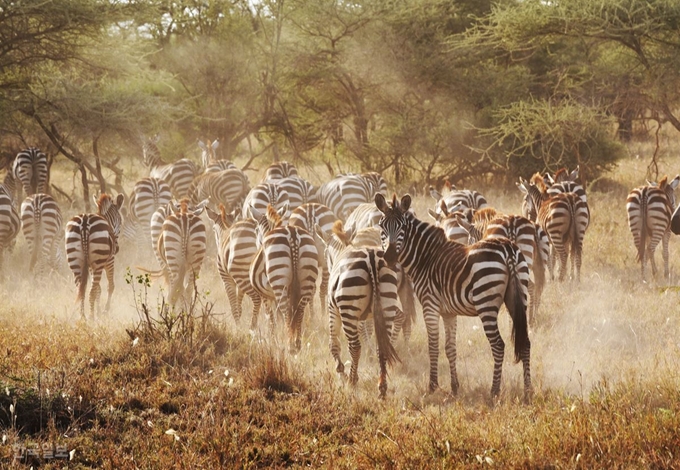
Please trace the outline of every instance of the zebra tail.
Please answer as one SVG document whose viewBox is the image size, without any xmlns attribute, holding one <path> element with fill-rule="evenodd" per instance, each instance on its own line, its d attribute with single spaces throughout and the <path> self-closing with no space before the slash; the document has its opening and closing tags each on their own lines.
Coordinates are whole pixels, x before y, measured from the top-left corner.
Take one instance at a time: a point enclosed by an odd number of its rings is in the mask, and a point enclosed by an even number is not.
<svg viewBox="0 0 680 470">
<path fill-rule="evenodd" d="M 79 278 L 78 293 L 77 302 L 84 302 L 85 296 L 89 275 L 89 263 L 88 259 L 89 251 L 89 230 L 86 230 L 83 226 L 81 233 L 81 244 L 83 252 L 83 264 Z"/>
<path fill-rule="evenodd" d="M 638 246 L 637 261 L 641 262 L 644 258 L 644 254 L 646 245 L 647 227 L 647 196 L 645 191 L 641 196 L 640 207 L 641 225 L 640 242 Z"/>
<path fill-rule="evenodd" d="M 299 257 L 299 251 L 300 247 L 298 238 L 294 236 L 292 240 L 295 245 L 294 249 L 291 252 L 291 265 L 292 269 L 291 278 L 291 284 L 289 292 L 290 309 L 289 326 L 291 333 L 294 333 L 297 316 L 302 314 L 305 312 L 299 310 L 300 299 L 301 295 L 300 288 Z"/>
<path fill-rule="evenodd" d="M 164 276 L 164 270 L 162 269 L 158 270 L 154 270 L 140 266 L 135 266 L 135 268 L 143 273 L 148 274 L 149 274 L 152 279 L 156 279 L 160 278 Z"/>
<path fill-rule="evenodd" d="M 376 259 L 374 264 L 370 270 L 376 270 L 372 272 L 373 287 L 372 291 L 373 299 L 373 312 L 374 326 L 378 351 L 379 359 L 384 360 L 387 365 L 391 366 L 395 363 L 400 361 L 391 339 L 391 333 L 387 328 L 385 316 L 382 307 L 379 276 L 379 270 L 377 265 L 380 261 Z"/>
<path fill-rule="evenodd" d="M 523 287 L 518 270 L 518 264 L 525 259 L 517 247 L 513 248 L 508 265 L 511 278 L 506 289 L 504 300 L 513 321 L 512 335 L 512 339 L 514 343 L 515 362 L 520 362 L 522 354 L 526 348 L 530 347 L 530 342 L 528 334 L 527 309 L 527 304 L 526 291 Z"/>
</svg>

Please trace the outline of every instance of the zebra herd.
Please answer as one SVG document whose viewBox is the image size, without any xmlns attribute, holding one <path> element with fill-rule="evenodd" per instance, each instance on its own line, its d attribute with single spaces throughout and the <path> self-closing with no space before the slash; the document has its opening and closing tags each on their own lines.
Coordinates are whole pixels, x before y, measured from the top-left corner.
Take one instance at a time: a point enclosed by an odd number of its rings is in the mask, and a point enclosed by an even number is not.
<svg viewBox="0 0 680 470">
<path fill-rule="evenodd" d="M 149 175 L 136 182 L 129 196 L 104 194 L 95 196 L 97 212 L 73 216 L 63 227 L 59 204 L 48 194 L 50 162 L 40 150 L 32 148 L 19 152 L 0 187 L 0 264 L 5 249 L 12 246 L 21 228 L 26 239 L 30 268 L 38 277 L 58 268 L 65 258 L 74 278 L 80 315 L 86 317 L 85 296 L 90 273 L 89 315 L 109 310 L 115 283 L 114 262 L 120 245 L 158 262 L 158 269 L 139 268 L 161 277 L 167 286 L 169 304 L 179 308 L 191 297 L 204 262 L 212 258 L 223 283 L 234 320 L 239 323 L 243 315 L 243 299 L 247 295 L 253 304 L 249 328 L 256 329 L 261 311 L 266 311 L 272 331 L 281 320 L 292 354 L 301 350 L 305 310 L 313 308 L 316 291 L 329 320 L 329 348 L 339 373 L 344 373 L 339 337 L 340 329 L 345 333 L 351 358 L 350 383 L 357 383 L 361 348 L 375 332 L 380 371 L 379 389 L 382 397 L 388 388 L 386 366 L 400 360 L 394 345 L 400 332 L 408 342 L 415 316 L 415 298 L 421 303 L 428 341 L 430 391 L 438 389 L 439 323 L 443 322 L 452 393 L 459 389 L 456 368 L 457 316 L 479 316 L 491 348 L 494 361 L 491 395 L 499 395 L 505 346 L 498 327 L 499 309 L 504 303 L 511 317 L 515 362 L 522 362 L 525 396 L 531 395 L 529 328 L 539 311 L 541 295 L 548 277 L 564 281 L 568 273 L 579 282 L 584 238 L 591 221 L 585 189 L 578 183 L 578 169 L 520 179 L 517 185 L 522 194 L 522 214 L 503 214 L 490 206 L 482 194 L 448 185 L 442 193 L 430 188 L 436 203 L 428 212 L 434 223 L 420 220 L 413 211 L 411 196 L 387 198 L 387 184 L 379 173 L 341 174 L 317 187 L 300 176 L 293 163 L 277 161 L 267 168 L 261 181 L 251 187 L 249 177 L 232 162 L 216 158 L 219 141 L 197 142 L 202 153 L 201 166 L 186 158 L 167 165 L 161 160 L 156 138 L 144 138 L 142 156 Z M 680 211 L 675 210 L 674 191 L 680 181 L 680 176 L 633 189 L 627 200 L 628 219 L 644 277 L 647 260 L 656 274 L 653 251 L 662 242 L 665 274 L 668 278 L 668 242 L 671 232 L 680 233 Z M 108 280 L 107 305 L 99 307 L 101 277 L 105 271 Z M 215 235 L 214 248 L 207 234 L 211 226 Z M 16 212 L 22 190 L 27 196 Z"/>
</svg>

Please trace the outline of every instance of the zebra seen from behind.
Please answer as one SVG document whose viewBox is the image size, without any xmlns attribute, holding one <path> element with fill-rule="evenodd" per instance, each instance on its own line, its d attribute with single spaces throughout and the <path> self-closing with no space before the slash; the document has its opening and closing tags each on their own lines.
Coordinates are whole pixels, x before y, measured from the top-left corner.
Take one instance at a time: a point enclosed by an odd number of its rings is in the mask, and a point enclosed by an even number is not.
<svg viewBox="0 0 680 470">
<path fill-rule="evenodd" d="M 170 186 L 173 196 L 177 199 L 181 199 L 187 197 L 191 184 L 198 172 L 195 162 L 188 159 L 181 159 L 173 163 L 168 164 L 164 163 L 161 157 L 159 148 L 156 145 L 159 139 L 158 134 L 152 138 L 143 137 L 143 163 L 149 170 L 149 176 L 162 180 Z"/>
<path fill-rule="evenodd" d="M 354 232 L 344 232 L 341 223 L 334 227 L 332 235 L 321 234 L 325 241 L 327 262 L 331 271 L 328 295 L 329 325 L 329 346 L 338 373 L 344 373 L 344 364 L 340 356 L 339 329 L 343 330 L 347 339 L 351 358 L 351 364 L 349 378 L 350 384 L 355 385 L 358 381 L 358 367 L 361 351 L 360 326 L 372 319 L 377 341 L 377 353 L 380 370 L 379 386 L 380 398 L 385 397 L 387 389 L 387 365 L 391 365 L 400 360 L 393 345 L 403 318 L 403 314 L 398 294 L 398 284 L 397 273 L 391 264 L 396 260 L 387 258 L 384 251 L 377 247 L 356 247 L 351 245 Z"/>
<path fill-rule="evenodd" d="M 41 150 L 35 147 L 30 147 L 19 152 L 14 159 L 12 166 L 13 179 L 21 185 L 16 185 L 16 201 L 21 200 L 21 189 L 28 196 L 38 193 L 47 193 L 49 177 L 49 170 L 51 162 Z"/>
<path fill-rule="evenodd" d="M 558 258 L 560 262 L 559 280 L 563 282 L 567 273 L 567 262 L 571 257 L 571 273 L 580 283 L 580 272 L 582 257 L 582 251 L 585 232 L 589 222 L 589 211 L 587 205 L 574 193 L 559 193 L 552 196 L 548 194 L 546 186 L 541 175 L 536 173 L 528 183 L 521 178 L 518 187 L 525 195 L 524 200 L 530 214 L 536 213 L 536 222 L 545 232 L 550 240 L 551 248 L 551 259 L 549 266 L 551 273 L 551 279 L 554 279 L 552 270 Z"/>
<path fill-rule="evenodd" d="M 21 223 L 20 217 L 15 208 L 11 197 L 4 188 L 0 186 L 0 271 L 4 263 L 4 254 L 7 249 L 11 249 L 14 245 L 16 237 L 20 229 Z"/>
<path fill-rule="evenodd" d="M 137 226 L 141 231 L 141 236 L 136 237 L 137 244 L 142 246 L 145 252 L 151 242 L 150 227 L 152 217 L 155 211 L 171 202 L 172 194 L 170 186 L 162 180 L 157 178 L 149 177 L 138 180 L 132 190 L 128 204 L 129 208 L 128 212 L 130 220 L 125 222 Z"/>
<path fill-rule="evenodd" d="M 198 145 L 202 152 L 202 157 L 203 172 L 205 173 L 216 172 L 231 169 L 237 169 L 236 165 L 231 160 L 221 159 L 217 158 L 216 151 L 219 146 L 219 140 L 216 139 L 215 141 L 211 142 L 209 140 L 205 143 L 199 139 Z"/>
<path fill-rule="evenodd" d="M 664 265 L 664 277 L 667 281 L 670 277 L 669 262 L 669 243 L 671 231 L 671 222 L 675 206 L 675 191 L 680 181 L 680 174 L 670 181 L 665 175 L 656 185 L 650 184 L 635 188 L 629 193 L 626 203 L 629 227 L 632 234 L 637 254 L 637 259 L 641 264 L 641 277 L 645 282 L 645 269 L 647 261 L 651 262 L 653 277 L 657 271 L 654 259 L 654 252 L 659 243 L 662 242 L 662 254 Z"/>
<path fill-rule="evenodd" d="M 495 398 L 500 392 L 501 379 L 505 345 L 498 330 L 498 314 L 500 306 L 505 303 L 513 322 L 514 355 L 516 362 L 522 361 L 525 399 L 531 395 L 530 350 L 526 311 L 529 274 L 528 266 L 519 248 L 508 239 L 488 239 L 469 246 L 464 246 L 447 239 L 442 229 L 422 221 L 409 212 L 411 197 L 407 194 L 398 202 L 396 194 L 389 205 L 381 193 L 375 196 L 376 205 L 384 215 L 380 222 L 383 245 L 388 253 L 394 249 L 398 261 L 410 276 L 421 304 L 428 337 L 428 347 L 430 359 L 429 389 L 432 393 L 438 386 L 439 318 L 443 320 L 446 340 L 445 349 L 449 361 L 452 393 L 457 393 L 459 386 L 456 369 L 456 332 L 458 315 L 480 317 L 494 357 L 494 368 L 491 393 Z"/>
<path fill-rule="evenodd" d="M 63 235 L 62 228 L 62 213 L 57 203 L 51 195 L 39 193 L 27 197 L 21 205 L 22 231 L 26 240 L 30 258 L 29 263 L 29 270 L 38 275 L 45 275 L 48 268 L 57 270 L 57 255 Z"/>
<path fill-rule="evenodd" d="M 76 302 L 80 304 L 81 317 L 85 319 L 85 295 L 90 270 L 92 274 L 92 285 L 89 298 L 91 317 L 95 318 L 95 305 L 99 313 L 99 300 L 101 292 L 100 284 L 102 273 L 105 269 L 108 283 L 108 294 L 104 313 L 109 311 L 111 299 L 115 287 L 114 280 L 114 258 L 118 251 L 118 237 L 122 221 L 120 211 L 123 205 L 124 199 L 123 194 L 119 194 L 115 201 L 107 194 L 102 194 L 99 198 L 93 196 L 97 207 L 97 214 L 89 213 L 77 215 L 70 219 L 66 225 L 65 247 L 68 264 L 73 274 L 77 290 Z"/>
<path fill-rule="evenodd" d="M 298 176 L 298 171 L 294 164 L 286 161 L 277 161 L 279 162 L 274 162 L 268 166 L 263 177 L 262 182 L 273 181 L 292 176 Z"/>
</svg>

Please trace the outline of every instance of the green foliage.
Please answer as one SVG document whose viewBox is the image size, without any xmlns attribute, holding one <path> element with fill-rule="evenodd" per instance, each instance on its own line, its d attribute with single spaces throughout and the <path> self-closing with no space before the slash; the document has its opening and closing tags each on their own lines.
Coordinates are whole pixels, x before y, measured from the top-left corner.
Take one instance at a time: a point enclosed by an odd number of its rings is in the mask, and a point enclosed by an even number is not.
<svg viewBox="0 0 680 470">
<path fill-rule="evenodd" d="M 494 116 L 498 123 L 496 126 L 480 130 L 479 135 L 483 138 L 488 138 L 491 144 L 482 152 L 498 164 L 510 169 L 513 175 L 527 175 L 547 169 L 553 172 L 562 167 L 574 168 L 578 165 L 582 167 L 581 177 L 589 180 L 598 176 L 604 171 L 611 169 L 613 164 L 623 156 L 623 147 L 613 139 L 613 120 L 603 115 L 595 109 L 584 106 L 572 100 L 564 100 L 556 103 L 542 100 L 519 101 L 497 111 Z"/>
</svg>

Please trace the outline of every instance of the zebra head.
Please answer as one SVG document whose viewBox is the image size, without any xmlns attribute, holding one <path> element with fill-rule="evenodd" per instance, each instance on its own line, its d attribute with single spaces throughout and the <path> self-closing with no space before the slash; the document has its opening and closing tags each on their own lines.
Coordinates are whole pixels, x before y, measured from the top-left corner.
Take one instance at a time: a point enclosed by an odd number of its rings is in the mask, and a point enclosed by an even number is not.
<svg viewBox="0 0 680 470">
<path fill-rule="evenodd" d="M 231 227 L 238 219 L 240 212 L 238 209 L 228 212 L 224 205 L 220 203 L 219 208 L 219 212 L 214 211 L 206 206 L 205 209 L 208 216 L 213 221 L 213 229 L 215 233 L 216 241 L 218 246 L 223 235 L 228 232 Z"/>
<path fill-rule="evenodd" d="M 210 163 L 217 160 L 216 154 L 216 150 L 219 145 L 219 140 L 217 139 L 211 143 L 208 139 L 207 144 L 200 140 L 198 140 L 198 145 L 202 152 L 202 161 L 204 169 L 208 167 Z"/>
<path fill-rule="evenodd" d="M 123 194 L 119 194 L 114 201 L 110 195 L 103 192 L 98 198 L 95 194 L 93 197 L 98 209 L 97 213 L 106 219 L 110 226 L 117 241 L 123 222 L 122 209 L 125 198 Z"/>
<path fill-rule="evenodd" d="M 672 208 L 675 208 L 675 194 L 674 192 L 680 182 L 680 175 L 676 175 L 674 179 L 667 183 L 666 184 L 667 178 L 663 178 L 659 184 L 660 188 L 664 191 L 670 203 Z"/>
<path fill-rule="evenodd" d="M 411 203 L 411 196 L 407 194 L 402 197 L 401 201 L 397 201 L 396 193 L 393 197 L 391 208 L 388 204 L 384 196 L 380 193 L 376 193 L 375 198 L 375 202 L 378 209 L 383 213 L 383 217 L 380 219 L 379 226 L 381 230 L 381 238 L 385 252 L 385 258 L 388 264 L 392 264 L 403 250 L 407 224 L 410 219 L 409 210 Z"/>
<path fill-rule="evenodd" d="M 147 166 L 151 167 L 152 165 L 156 164 L 161 160 L 160 155 L 160 151 L 157 144 L 160 139 L 159 135 L 155 134 L 153 137 L 142 136 L 143 163 Z"/>
</svg>

